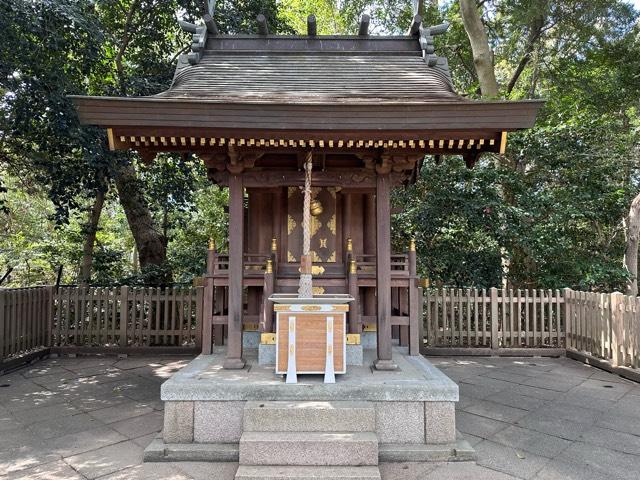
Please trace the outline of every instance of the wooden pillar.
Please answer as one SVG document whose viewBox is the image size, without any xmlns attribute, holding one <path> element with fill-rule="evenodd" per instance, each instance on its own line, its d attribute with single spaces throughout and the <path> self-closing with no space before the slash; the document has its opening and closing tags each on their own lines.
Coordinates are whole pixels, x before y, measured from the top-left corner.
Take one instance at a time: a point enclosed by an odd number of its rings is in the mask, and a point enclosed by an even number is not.
<svg viewBox="0 0 640 480">
<path fill-rule="evenodd" d="M 346 239 L 352 238 L 351 226 L 352 220 L 352 203 L 353 195 L 350 193 L 345 193 L 342 195 L 343 201 L 343 227 L 342 225 L 343 238 Z M 345 241 L 342 242 L 344 245 Z"/>
<path fill-rule="evenodd" d="M 220 316 L 224 316 L 226 288 L 221 286 L 216 286 L 214 281 L 213 286 L 213 309 L 214 315 Z M 212 329 L 213 333 L 213 344 L 216 346 L 220 346 L 224 345 L 224 324 L 215 324 Z"/>
<path fill-rule="evenodd" d="M 365 254 L 375 254 L 376 248 L 376 204 L 375 197 L 373 193 L 364 194 L 364 203 L 363 236 L 363 249 Z"/>
<path fill-rule="evenodd" d="M 269 259 L 267 262 L 264 278 L 263 292 L 261 313 L 260 330 L 261 333 L 270 332 L 272 331 L 273 325 L 272 319 L 273 305 L 269 298 L 274 292 L 274 283 L 273 260 Z"/>
<path fill-rule="evenodd" d="M 207 274 L 204 280 L 203 309 L 202 320 L 202 354 L 211 354 L 212 350 L 212 336 L 216 337 L 218 336 L 213 334 L 212 317 L 215 313 L 215 287 L 214 276 L 216 272 L 217 254 L 215 243 L 210 238 L 209 247 L 207 253 Z"/>
<path fill-rule="evenodd" d="M 355 259 L 351 258 L 349 261 L 348 270 L 348 284 L 349 294 L 355 299 L 351 304 L 349 314 L 349 332 L 355 334 L 361 334 L 362 330 L 362 325 L 360 317 L 360 304 L 357 271 L 357 265 Z"/>
<path fill-rule="evenodd" d="M 423 320 L 418 303 L 422 301 L 421 289 L 418 287 L 417 268 L 417 263 L 415 241 L 412 239 L 410 244 L 408 256 L 409 266 L 409 273 L 410 277 L 409 282 L 408 298 L 409 302 L 409 354 L 415 356 L 420 354 L 420 347 L 423 342 L 423 334 L 421 324 Z"/>
<path fill-rule="evenodd" d="M 371 193 L 364 194 L 363 237 L 363 249 L 365 254 L 374 255 L 376 252 L 376 208 L 375 195 Z M 369 316 L 376 315 L 376 297 L 374 288 L 367 287 L 363 289 L 363 309 L 364 315 Z"/>
<path fill-rule="evenodd" d="M 204 293 L 203 304 L 202 327 L 202 354 L 211 354 L 212 350 L 212 320 L 214 304 L 214 279 L 208 275 L 204 280 Z"/>
<path fill-rule="evenodd" d="M 391 273 L 390 208 L 390 178 L 388 174 L 378 174 L 376 178 L 376 210 L 377 214 L 376 223 L 376 276 L 377 298 L 377 359 L 374 364 L 377 370 L 393 370 L 397 368 L 392 359 L 391 318 L 391 286 L 390 277 Z"/>
<path fill-rule="evenodd" d="M 272 224 L 271 247 L 273 247 L 274 246 L 272 241 L 275 237 L 277 246 L 282 246 L 281 231 L 282 217 L 283 213 L 282 206 L 282 198 L 283 196 L 281 187 L 272 194 L 272 209 L 273 213 L 272 218 Z M 277 256 L 272 260 L 277 261 L 279 260 L 277 254 L 277 248 L 275 251 L 271 248 L 271 252 Z"/>
<path fill-rule="evenodd" d="M 242 357 L 242 352 L 243 278 L 243 237 L 244 223 L 243 200 L 243 184 L 241 175 L 230 175 L 229 180 L 229 294 L 228 317 L 228 334 L 227 357 L 224 363 L 224 369 L 242 369 L 245 363 Z"/>
<path fill-rule="evenodd" d="M 405 289 L 406 288 L 397 288 L 398 294 L 398 307 L 399 315 L 403 317 L 409 317 L 409 288 Z M 404 347 L 408 347 L 409 343 L 409 325 L 400 325 L 399 328 L 399 344 Z"/>
</svg>

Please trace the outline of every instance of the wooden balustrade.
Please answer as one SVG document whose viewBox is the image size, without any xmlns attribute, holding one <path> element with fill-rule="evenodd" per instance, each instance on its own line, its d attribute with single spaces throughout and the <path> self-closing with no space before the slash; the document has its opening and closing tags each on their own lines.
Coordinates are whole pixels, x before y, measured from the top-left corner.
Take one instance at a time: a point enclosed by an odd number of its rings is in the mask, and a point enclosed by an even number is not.
<svg viewBox="0 0 640 480">
<path fill-rule="evenodd" d="M 52 301 L 54 292 L 53 287 L 28 287 L 30 288 L 0 289 L 0 361 L 5 359 L 22 355 L 34 350 L 46 347 L 51 344 L 52 314 Z"/>
<path fill-rule="evenodd" d="M 564 321 L 562 306 L 565 300 L 560 290 L 501 290 L 493 288 L 488 290 L 468 289 L 459 289 L 425 290 L 424 302 L 425 328 L 427 335 L 428 346 L 504 348 L 548 347 L 563 347 L 565 340 Z"/>
<path fill-rule="evenodd" d="M 433 354 L 472 353 L 503 354 L 561 354 L 566 350 L 567 355 L 619 371 L 640 369 L 640 297 L 630 297 L 619 293 L 605 294 L 568 290 L 444 289 L 426 289 L 420 299 L 397 297 L 397 314 L 391 317 L 392 324 L 402 327 L 411 324 L 412 318 L 405 313 L 417 311 L 425 337 L 417 339 L 424 353 Z M 34 350 L 76 348 L 92 351 L 118 349 L 191 347 L 197 352 L 201 347 L 204 310 L 207 306 L 203 287 L 183 288 L 140 288 L 127 286 L 111 288 L 55 287 L 38 287 L 15 289 L 0 289 L 0 361 L 22 356 Z M 271 305 L 265 300 L 259 316 L 245 316 L 244 322 L 260 322 L 263 329 L 270 330 Z M 226 322 L 224 298 L 219 297 L 209 327 L 222 327 Z M 270 268 L 265 261 L 264 291 L 268 293 L 274 290 L 275 275 L 272 260 Z M 359 269 L 348 268 L 349 290 L 355 296 Z M 375 323 L 375 316 L 355 314 L 359 316 L 353 324 L 354 333 L 364 323 Z M 415 261 L 410 251 L 407 258 L 410 281 L 414 280 Z M 416 340 L 411 338 L 408 345 L 414 350 Z M 222 330 L 215 335 L 220 344 Z M 217 286 L 216 296 L 223 291 Z"/>
<path fill-rule="evenodd" d="M 103 352 L 112 350 L 121 352 L 134 351 L 142 352 L 149 348 L 165 352 L 176 352 L 199 351 L 201 347 L 201 330 L 203 311 L 203 287 L 169 287 L 165 288 L 119 287 L 54 287 L 46 286 L 17 289 L 0 289 L 0 361 L 24 356 L 31 352 L 45 350 Z"/>
<path fill-rule="evenodd" d="M 190 288 L 171 287 L 163 288 L 142 288 L 124 286 L 116 288 L 61 287 L 54 296 L 53 340 L 52 345 L 60 347 L 69 346 L 134 347 L 164 346 L 171 347 L 198 346 L 200 342 L 200 328 L 202 293 L 202 287 Z"/>
<path fill-rule="evenodd" d="M 567 351 L 567 355 L 624 373 L 624 369 L 640 369 L 640 297 L 632 297 L 617 293 L 610 294 L 574 291 L 569 289 L 559 290 L 511 290 L 493 288 L 488 290 L 468 289 L 426 289 L 423 298 L 425 342 L 423 352 L 431 354 L 473 353 L 504 354 L 524 353 L 534 350 L 543 355 L 546 350 L 551 354 Z"/>
</svg>

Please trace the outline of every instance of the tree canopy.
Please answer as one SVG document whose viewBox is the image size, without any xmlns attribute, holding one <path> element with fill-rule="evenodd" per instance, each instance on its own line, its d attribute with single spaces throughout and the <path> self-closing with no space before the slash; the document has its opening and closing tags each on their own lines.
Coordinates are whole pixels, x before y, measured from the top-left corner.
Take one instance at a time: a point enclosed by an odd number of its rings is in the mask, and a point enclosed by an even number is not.
<svg viewBox="0 0 640 480">
<path fill-rule="evenodd" d="M 546 99 L 536 128 L 510 136 L 505 157 L 484 156 L 474 169 L 467 169 L 461 158 L 427 158 L 417 183 L 396 192 L 393 234 L 398 249 L 411 235 L 417 238 L 420 272 L 438 285 L 491 287 L 507 282 L 514 287 L 620 290 L 635 275 L 622 260 L 629 251 L 629 209 L 640 190 L 640 29 L 637 13 L 627 1 L 475 0 L 447 1 L 371 0 L 218 0 L 214 16 L 221 32 L 253 32 L 257 13 L 266 14 L 271 30 L 283 33 L 305 32 L 307 15 L 316 14 L 319 34 L 354 34 L 361 14 L 372 15 L 371 34 L 399 34 L 407 30 L 414 12 L 419 10 L 429 25 L 449 21 L 449 34 L 435 38 L 437 52 L 448 57 L 457 91 L 471 98 Z M 192 156 L 164 155 L 147 167 L 133 153 L 109 153 L 103 131 L 80 126 L 67 94 L 148 95 L 165 90 L 172 78 L 177 55 L 190 47 L 190 37 L 179 30 L 175 17 L 194 22 L 208 2 L 181 0 L 0 0 L 0 268 L 13 271 L 2 286 L 53 282 L 61 265 L 64 283 L 74 283 L 90 279 L 95 283 L 188 282 L 203 272 L 208 237 L 226 239 L 226 192 L 210 184 L 199 159 Z M 88 258 L 90 270 L 82 270 Z"/>
</svg>

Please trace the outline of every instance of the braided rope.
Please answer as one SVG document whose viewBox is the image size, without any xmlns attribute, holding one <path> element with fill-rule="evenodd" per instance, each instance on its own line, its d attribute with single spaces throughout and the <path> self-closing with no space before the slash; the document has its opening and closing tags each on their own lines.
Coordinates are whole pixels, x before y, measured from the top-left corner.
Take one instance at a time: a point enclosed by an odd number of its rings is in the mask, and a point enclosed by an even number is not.
<svg viewBox="0 0 640 480">
<path fill-rule="evenodd" d="M 305 162 L 305 182 L 304 193 L 303 216 L 303 250 L 302 254 L 305 256 L 310 256 L 311 216 L 310 212 L 311 196 L 312 192 L 311 188 L 312 166 L 312 154 L 309 150 Z M 312 274 L 301 273 L 300 277 L 298 295 L 299 298 L 310 298 L 313 296 L 312 283 Z"/>
</svg>

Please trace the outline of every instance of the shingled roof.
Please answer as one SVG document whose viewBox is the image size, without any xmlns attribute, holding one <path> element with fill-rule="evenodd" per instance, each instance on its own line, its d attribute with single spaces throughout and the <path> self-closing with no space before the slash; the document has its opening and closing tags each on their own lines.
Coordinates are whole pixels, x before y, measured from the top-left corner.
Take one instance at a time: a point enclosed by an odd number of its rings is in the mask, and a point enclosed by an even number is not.
<svg viewBox="0 0 640 480">
<path fill-rule="evenodd" d="M 206 145 L 242 134 L 250 138 L 294 140 L 298 138 L 382 138 L 431 139 L 439 145 L 461 145 L 464 139 L 474 139 L 476 145 L 486 149 L 481 139 L 500 139 L 505 132 L 532 127 L 542 102 L 538 100 L 524 101 L 473 101 L 460 96 L 454 90 L 446 58 L 436 55 L 433 37 L 446 32 L 448 25 L 422 26 L 417 15 L 407 36 L 369 36 L 364 16 L 357 36 L 319 36 L 310 23 L 308 35 L 270 35 L 263 16 L 256 35 L 221 35 L 209 16 L 204 25 L 181 23 L 181 27 L 193 35 L 190 53 L 180 55 L 172 83 L 166 91 L 149 97 L 72 97 L 82 123 L 107 127 L 112 133 L 116 148 L 142 139 L 172 136 L 190 139 L 191 144 Z"/>
<path fill-rule="evenodd" d="M 395 37 L 318 37 L 242 36 L 224 37 L 209 37 L 197 62 L 190 63 L 187 54 L 181 55 L 171 87 L 157 96 L 164 98 L 199 98 L 277 102 L 301 100 L 315 102 L 365 102 L 375 100 L 390 101 L 408 99 L 425 101 L 462 100 L 454 91 L 445 57 L 438 57 L 433 67 L 427 63 L 417 38 L 409 36 Z"/>
</svg>

